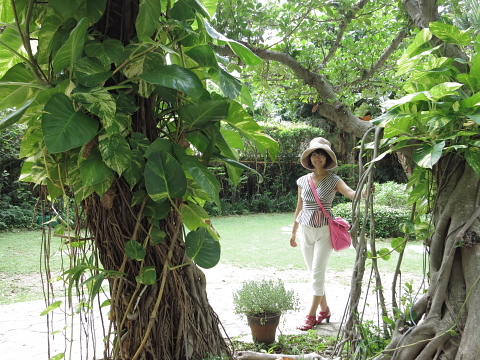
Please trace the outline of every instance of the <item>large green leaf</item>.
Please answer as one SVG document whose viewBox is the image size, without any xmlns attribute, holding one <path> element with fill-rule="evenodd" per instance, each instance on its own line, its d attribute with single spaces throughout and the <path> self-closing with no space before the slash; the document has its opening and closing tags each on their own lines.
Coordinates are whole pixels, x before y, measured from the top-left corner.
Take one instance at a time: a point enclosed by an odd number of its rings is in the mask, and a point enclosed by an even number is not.
<svg viewBox="0 0 480 360">
<path fill-rule="evenodd" d="M 187 185 L 186 178 L 181 165 L 168 153 L 161 151 L 157 151 L 150 155 L 146 164 L 144 173 L 147 192 L 154 201 L 161 202 L 169 198 L 180 198 L 185 194 Z"/>
<path fill-rule="evenodd" d="M 136 277 L 136 281 L 139 283 L 146 285 L 151 285 L 155 284 L 157 275 L 155 266 L 146 266 L 141 269 L 140 273 L 141 274 Z"/>
<path fill-rule="evenodd" d="M 249 49 L 243 45 L 226 37 L 215 29 L 212 26 L 207 20 L 204 20 L 205 27 L 208 33 L 213 39 L 228 43 L 228 44 L 234 53 L 239 56 L 239 57 L 245 64 L 254 66 L 264 61 L 256 55 Z"/>
<path fill-rule="evenodd" d="M 72 30 L 68 39 L 58 51 L 55 56 L 53 60 L 53 68 L 55 73 L 58 73 L 63 70 L 67 68 L 72 69 L 74 63 L 81 55 L 83 51 L 88 27 L 88 21 L 85 17 L 78 22 L 76 27 Z"/>
<path fill-rule="evenodd" d="M 232 100 L 240 96 L 242 91 L 242 83 L 236 78 L 227 72 L 222 69 L 220 69 L 219 73 L 219 77 L 220 87 L 225 96 Z"/>
<path fill-rule="evenodd" d="M 204 127 L 209 123 L 219 122 L 221 120 L 225 119 L 228 114 L 229 108 L 229 103 L 226 101 L 206 101 L 190 105 L 185 105 L 179 108 L 178 112 L 181 119 L 190 126 L 191 129 L 200 129 Z"/>
<path fill-rule="evenodd" d="M 142 179 L 145 165 L 145 161 L 143 156 L 143 152 L 137 149 L 132 149 L 129 158 L 130 162 L 124 171 L 123 174 L 124 177 L 130 185 L 131 189 Z"/>
<path fill-rule="evenodd" d="M 99 85 L 104 82 L 111 77 L 113 72 L 110 70 L 110 66 L 106 65 L 96 58 L 90 57 L 84 57 L 75 62 L 74 67 L 74 73 L 79 83 L 87 87 L 93 87 Z"/>
<path fill-rule="evenodd" d="M 143 260 L 144 259 L 146 255 L 146 251 L 142 244 L 135 240 L 131 240 L 126 242 L 125 247 L 125 251 L 128 256 L 133 259 L 139 260 Z"/>
<path fill-rule="evenodd" d="M 195 230 L 201 227 L 208 227 L 206 221 L 210 219 L 209 215 L 204 208 L 192 202 L 188 201 L 183 203 L 181 208 L 182 220 L 189 230 Z"/>
<path fill-rule="evenodd" d="M 128 142 L 121 134 L 116 134 L 111 136 L 107 135 L 103 135 L 99 137 L 99 148 L 103 159 L 106 165 L 117 172 L 120 176 L 131 164 L 132 159 L 130 147 Z"/>
<path fill-rule="evenodd" d="M 470 166 L 474 169 L 480 179 L 480 148 L 478 147 L 470 147 L 466 150 L 465 155 L 465 157 Z"/>
<path fill-rule="evenodd" d="M 455 91 L 463 86 L 463 84 L 455 82 L 447 82 L 436 85 L 430 89 L 427 95 L 431 100 L 436 101 L 437 101 L 446 96 L 453 95 L 455 94 Z"/>
<path fill-rule="evenodd" d="M 85 46 L 85 50 L 86 54 L 90 57 L 97 57 L 100 61 L 106 65 L 112 64 L 118 60 L 123 55 L 124 47 L 120 40 L 114 39 L 106 39 L 103 43 L 99 41 L 90 41 L 86 42 Z"/>
<path fill-rule="evenodd" d="M 32 94 L 32 88 L 37 86 L 35 78 L 31 70 L 27 68 L 24 64 L 20 63 L 10 68 L 4 76 L 0 80 L 0 111 L 5 109 L 18 107 L 24 103 Z"/>
<path fill-rule="evenodd" d="M 51 54 L 56 32 L 62 25 L 63 21 L 62 16 L 58 14 L 55 11 L 51 10 L 43 21 L 39 31 L 38 48 L 38 60 L 40 64 L 45 64 L 49 61 Z"/>
<path fill-rule="evenodd" d="M 429 26 L 431 32 L 437 37 L 445 42 L 457 45 L 461 45 L 466 46 L 471 44 L 474 40 L 472 35 L 468 32 L 460 29 L 456 26 L 444 23 L 436 22 L 432 22 Z"/>
<path fill-rule="evenodd" d="M 13 8 L 10 1 L 8 0 L 1 0 L 0 3 L 0 22 L 3 23 L 8 23 L 13 22 L 15 18 Z"/>
<path fill-rule="evenodd" d="M 239 56 L 239 57 L 245 64 L 253 66 L 260 64 L 263 60 L 255 54 L 252 51 L 242 44 L 235 41 L 229 41 L 229 45 L 235 54 Z"/>
<path fill-rule="evenodd" d="M 83 186 L 86 187 L 94 186 L 101 183 L 106 181 L 110 178 L 112 178 L 112 171 L 104 162 L 98 149 L 95 149 L 92 153 L 81 165 L 80 169 Z"/>
<path fill-rule="evenodd" d="M 22 39 L 14 28 L 7 27 L 1 35 L 0 40 L 3 44 L 0 44 L 0 75 L 5 74 L 7 70 L 14 66 L 14 65 L 23 61 L 23 59 L 15 54 L 14 51 L 25 56 L 26 55 L 23 50 L 23 44 Z"/>
<path fill-rule="evenodd" d="M 247 112 L 243 108 L 240 104 L 234 101 L 231 101 L 229 114 L 225 121 L 235 129 L 240 132 L 243 137 L 251 142 L 255 145 L 262 155 L 266 156 L 266 151 L 269 150 L 271 158 L 275 159 L 278 153 L 279 149 L 278 143 L 265 133 L 263 130 Z"/>
<path fill-rule="evenodd" d="M 154 220 L 161 220 L 167 217 L 171 209 L 171 205 L 169 200 L 168 199 L 162 202 L 156 202 L 149 197 L 145 206 L 144 211 L 144 216 L 151 218 Z"/>
<path fill-rule="evenodd" d="M 190 231 L 187 235 L 185 240 L 186 246 L 186 252 L 189 257 L 196 262 L 198 266 L 208 269 L 214 267 L 219 261 L 221 252 L 220 243 L 214 239 L 207 229 L 203 227 L 196 231 Z"/>
<path fill-rule="evenodd" d="M 161 0 L 140 0 L 139 9 L 135 24 L 136 30 L 137 35 L 141 37 L 143 36 L 147 37 L 151 37 L 159 25 L 159 21 L 161 14 Z"/>
<path fill-rule="evenodd" d="M 83 0 L 78 10 L 73 14 L 74 18 L 78 20 L 82 18 L 87 17 L 90 25 L 92 25 L 99 21 L 104 14 L 106 8 L 107 0 Z"/>
<path fill-rule="evenodd" d="M 201 97 L 205 90 L 202 83 L 196 74 L 190 70 L 174 64 L 172 65 L 160 65 L 148 72 L 143 73 L 140 77 L 149 83 L 158 85 L 182 91 L 189 95 L 194 99 L 197 100 Z"/>
<path fill-rule="evenodd" d="M 193 156 L 187 155 L 184 149 L 180 145 L 175 145 L 174 148 L 175 154 L 180 163 L 185 167 L 192 177 L 213 200 L 220 206 L 220 201 L 219 194 L 221 187 L 219 182 L 215 175 L 202 163 L 197 159 Z"/>
<path fill-rule="evenodd" d="M 67 18 L 71 17 L 78 9 L 83 1 L 84 0 L 71 0 L 67 1 L 63 0 L 49 0 L 49 4 L 52 6 L 56 13 L 66 19 Z"/>
<path fill-rule="evenodd" d="M 109 122 L 114 121 L 116 117 L 116 102 L 113 96 L 103 87 L 85 88 L 80 86 L 75 89 L 71 96 L 73 100 L 83 104 L 85 108 L 93 114 L 98 116 L 103 121 L 109 124 Z"/>
<path fill-rule="evenodd" d="M 424 168 L 432 168 L 438 161 L 442 155 L 443 149 L 445 146 L 445 140 L 432 146 L 431 144 L 425 144 L 420 148 L 415 151 L 414 156 L 414 161 L 420 166 Z"/>
<path fill-rule="evenodd" d="M 48 149 L 52 153 L 56 153 L 66 151 L 83 145 L 89 142 L 97 134 L 98 128 L 98 121 L 80 112 L 76 112 L 70 99 L 65 94 L 56 94 L 50 98 L 45 106 L 44 113 L 42 117 L 42 128 L 45 139 L 45 143 Z"/>
<path fill-rule="evenodd" d="M 10 126 L 15 123 L 19 122 L 22 117 L 23 116 L 33 100 L 33 99 L 27 102 L 20 108 L 4 117 L 3 119 L 0 119 L 0 130 L 2 130 Z"/>
<path fill-rule="evenodd" d="M 196 62 L 197 62 L 199 66 L 210 68 L 218 69 L 219 67 L 215 53 L 209 45 L 205 44 L 201 44 L 190 49 L 190 50 L 186 51 L 186 55 Z"/>
</svg>

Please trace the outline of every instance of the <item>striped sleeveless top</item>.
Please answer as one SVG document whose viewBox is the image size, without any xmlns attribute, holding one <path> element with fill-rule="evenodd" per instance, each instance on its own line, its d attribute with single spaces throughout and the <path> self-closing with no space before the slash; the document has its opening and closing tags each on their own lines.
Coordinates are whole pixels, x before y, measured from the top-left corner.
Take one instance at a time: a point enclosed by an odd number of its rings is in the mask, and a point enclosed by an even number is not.
<svg viewBox="0 0 480 360">
<path fill-rule="evenodd" d="M 297 222 L 302 225 L 306 225 L 317 228 L 323 226 L 328 225 L 328 221 L 319 206 L 317 202 L 310 186 L 309 179 L 314 173 L 310 173 L 301 177 L 297 180 L 297 184 L 302 190 L 303 208 L 297 218 Z M 332 204 L 335 194 L 335 188 L 338 182 L 341 180 L 339 176 L 329 173 L 325 178 L 320 181 L 316 188 L 320 199 L 326 211 L 333 217 L 332 208 Z"/>
</svg>

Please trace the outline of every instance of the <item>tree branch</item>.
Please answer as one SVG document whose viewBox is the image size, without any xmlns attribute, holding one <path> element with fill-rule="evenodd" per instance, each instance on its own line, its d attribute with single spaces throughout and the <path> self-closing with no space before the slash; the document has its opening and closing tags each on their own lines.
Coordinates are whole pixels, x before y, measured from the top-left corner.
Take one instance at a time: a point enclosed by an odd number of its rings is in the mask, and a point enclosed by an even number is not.
<svg viewBox="0 0 480 360">
<path fill-rule="evenodd" d="M 328 63 L 332 58 L 336 52 L 340 45 L 341 40 L 350 22 L 355 18 L 359 11 L 365 7 L 369 0 L 361 0 L 354 8 L 355 12 L 351 13 L 352 14 L 347 15 L 341 23 L 335 42 L 328 53 L 323 62 L 324 65 Z"/>
<path fill-rule="evenodd" d="M 384 52 L 380 57 L 376 63 L 369 69 L 364 71 L 363 76 L 351 83 L 352 87 L 353 86 L 364 82 L 373 76 L 386 62 L 390 56 L 394 53 L 404 40 L 407 36 L 406 30 L 401 30 L 397 35 L 388 48 Z"/>
</svg>

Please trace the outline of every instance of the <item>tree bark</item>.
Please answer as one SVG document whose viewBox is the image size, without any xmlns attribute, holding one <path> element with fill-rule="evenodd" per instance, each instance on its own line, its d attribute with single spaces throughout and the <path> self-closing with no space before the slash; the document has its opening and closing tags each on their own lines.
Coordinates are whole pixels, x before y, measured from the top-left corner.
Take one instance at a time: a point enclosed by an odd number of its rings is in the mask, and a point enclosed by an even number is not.
<svg viewBox="0 0 480 360">
<path fill-rule="evenodd" d="M 164 241 L 156 245 L 149 244 L 150 223 L 144 215 L 142 205 L 132 206 L 133 191 L 123 178 L 118 178 L 107 193 L 101 199 L 96 193 L 85 200 L 86 223 L 95 240 L 97 252 L 105 269 L 124 272 L 126 276 L 110 280 L 111 304 L 111 318 L 114 334 L 110 332 L 104 359 L 157 360 L 201 359 L 211 356 L 232 356 L 218 317 L 209 304 L 206 291 L 206 281 L 203 272 L 194 264 L 173 268 L 188 262 L 183 239 L 183 222 L 177 210 L 182 206 L 181 200 L 176 200 L 176 209 L 172 208 L 166 219 L 160 221 L 161 228 L 167 234 Z M 111 0 L 101 21 L 95 25 L 98 31 L 125 44 L 129 44 L 136 35 L 135 24 L 139 0 Z M 158 105 L 155 98 L 146 98 L 136 95 L 136 103 L 140 108 L 132 117 L 132 130 L 142 133 L 152 142 L 159 136 L 155 109 Z M 143 266 L 155 266 L 157 280 L 154 285 L 141 285 L 136 278 L 140 273 L 142 262 L 128 257 L 125 251 L 125 242 L 135 240 L 142 244 L 148 244 L 145 248 L 147 252 Z"/>
<path fill-rule="evenodd" d="M 209 304 L 206 292 L 206 280 L 202 271 L 194 264 L 174 269 L 169 268 L 187 262 L 183 240 L 183 226 L 179 214 L 173 211 L 161 224 L 167 236 L 164 242 L 148 248 L 144 266 L 156 266 L 158 281 L 153 285 L 139 285 L 135 278 L 139 274 L 141 265 L 140 261 L 128 258 L 125 252 L 125 243 L 129 240 L 136 240 L 144 244 L 148 239 L 149 224 L 143 216 L 140 205 L 131 208 L 132 194 L 128 185 L 118 180 L 109 192 L 113 198 L 109 202 L 111 206 L 105 207 L 105 200 L 93 195 L 85 201 L 87 226 L 94 236 L 100 259 L 105 269 L 124 272 L 126 276 L 120 279 L 110 279 L 111 301 L 111 311 L 114 331 L 120 336 L 109 335 L 110 344 L 117 343 L 106 348 L 105 358 L 126 359 L 173 359 L 205 358 L 208 354 L 220 356 L 225 355 L 230 356 L 230 350 L 224 339 L 219 319 Z"/>
<path fill-rule="evenodd" d="M 480 317 L 476 307 L 480 298 L 479 276 L 480 264 L 480 195 L 480 186 L 478 176 L 465 160 L 457 156 L 450 155 L 441 159 L 436 169 L 439 190 L 434 215 L 434 224 L 435 232 L 430 241 L 430 287 L 427 294 L 427 305 L 425 311 L 425 318 L 417 324 L 413 323 L 403 329 L 410 327 L 409 332 L 397 333 L 384 353 L 375 359 L 390 359 L 393 352 L 396 360 L 422 360 L 435 358 L 465 360 L 476 359 L 480 351 L 478 322 Z M 422 306 L 425 301 L 421 298 Z"/>
</svg>

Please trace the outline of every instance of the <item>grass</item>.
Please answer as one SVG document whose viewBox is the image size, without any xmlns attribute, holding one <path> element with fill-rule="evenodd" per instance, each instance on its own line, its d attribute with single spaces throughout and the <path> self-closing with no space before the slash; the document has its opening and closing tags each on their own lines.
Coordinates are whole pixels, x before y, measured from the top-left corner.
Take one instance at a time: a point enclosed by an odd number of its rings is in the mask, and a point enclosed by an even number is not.
<svg viewBox="0 0 480 360">
<path fill-rule="evenodd" d="M 0 305 L 17 302 L 41 299 L 43 295 L 41 273 L 41 262 L 40 255 L 42 252 L 42 234 L 41 230 L 27 231 L 29 230 L 17 230 L 13 231 L 0 233 Z M 52 271 L 60 270 L 62 260 L 58 252 L 52 256 Z M 60 238 L 52 238 L 52 251 L 59 248 L 61 243 Z"/>
<path fill-rule="evenodd" d="M 213 225 L 221 237 L 222 254 L 221 263 L 244 267 L 274 267 L 279 270 L 294 269 L 305 269 L 304 261 L 299 247 L 293 248 L 289 244 L 293 222 L 294 213 L 276 213 L 272 214 L 263 214 L 221 217 L 212 219 Z M 409 273 L 419 276 L 423 276 L 423 255 L 421 251 L 422 244 L 418 242 L 410 242 L 403 260 L 404 273 Z M 329 271 L 334 272 L 351 271 L 355 261 L 356 251 L 352 248 L 341 252 L 333 252 L 329 264 Z M 379 258 L 378 262 L 380 271 L 394 273 L 399 253 L 393 252 L 388 262 Z M 376 246 L 377 250 L 390 247 L 390 241 L 376 240 Z"/>
<path fill-rule="evenodd" d="M 296 269 L 306 270 L 300 248 L 292 248 L 289 243 L 293 221 L 293 213 L 275 213 L 212 218 L 213 226 L 220 232 L 222 251 L 221 263 L 244 267 L 266 268 L 273 267 L 279 270 Z M 23 301 L 41 299 L 42 293 L 40 270 L 41 266 L 40 257 L 42 246 L 41 230 L 29 231 L 0 232 L 0 304 L 6 304 Z M 415 251 L 415 246 L 421 250 L 421 243 L 409 243 L 406 252 L 403 263 L 403 273 L 410 273 L 417 276 L 423 276 L 423 260 L 421 251 Z M 341 252 L 333 252 L 330 261 L 328 271 L 332 273 L 351 272 L 355 261 L 355 252 L 352 248 Z M 380 271 L 393 273 L 399 253 L 393 253 L 389 261 L 379 260 Z M 56 251 L 52 258 L 53 262 L 52 270 L 60 270 L 62 259 L 60 252 Z M 61 244 L 61 239 L 52 236 L 52 251 L 58 250 Z M 384 247 L 390 247 L 388 241 L 376 241 L 377 249 Z"/>
</svg>

